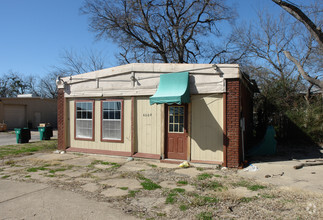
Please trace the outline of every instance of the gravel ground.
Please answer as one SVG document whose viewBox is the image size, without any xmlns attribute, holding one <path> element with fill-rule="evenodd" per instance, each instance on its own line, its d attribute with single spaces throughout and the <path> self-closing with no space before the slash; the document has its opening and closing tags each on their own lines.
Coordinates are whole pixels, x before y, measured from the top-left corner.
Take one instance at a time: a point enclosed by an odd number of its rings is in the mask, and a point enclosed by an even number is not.
<svg viewBox="0 0 323 220">
<path fill-rule="evenodd" d="M 323 219 L 323 193 L 287 186 L 289 184 L 281 185 L 260 181 L 257 177 L 242 173 L 234 169 L 222 169 L 216 166 L 206 166 L 194 165 L 189 168 L 181 168 L 173 164 L 164 164 L 156 160 L 136 159 L 128 162 L 128 158 L 74 153 L 61 154 L 47 153 L 37 153 L 33 155 L 5 159 L 0 162 L 0 178 L 15 181 L 33 182 L 42 183 L 64 191 L 72 191 L 83 195 L 92 200 L 103 202 L 107 202 L 114 207 L 128 214 L 145 219 Z"/>
</svg>

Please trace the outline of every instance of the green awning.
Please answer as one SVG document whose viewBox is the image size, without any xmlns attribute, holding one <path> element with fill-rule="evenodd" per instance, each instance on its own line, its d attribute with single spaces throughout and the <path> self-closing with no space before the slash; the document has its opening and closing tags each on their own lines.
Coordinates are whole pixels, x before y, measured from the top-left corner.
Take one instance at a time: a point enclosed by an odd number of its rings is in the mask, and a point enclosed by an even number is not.
<svg viewBox="0 0 323 220">
<path fill-rule="evenodd" d="M 158 88 L 156 92 L 153 96 L 150 97 L 150 105 L 155 104 L 177 104 L 188 103 L 190 102 L 189 83 L 189 73 L 187 72 L 180 72 L 182 73 L 177 73 L 161 74 L 160 77 L 160 82 Z"/>
</svg>

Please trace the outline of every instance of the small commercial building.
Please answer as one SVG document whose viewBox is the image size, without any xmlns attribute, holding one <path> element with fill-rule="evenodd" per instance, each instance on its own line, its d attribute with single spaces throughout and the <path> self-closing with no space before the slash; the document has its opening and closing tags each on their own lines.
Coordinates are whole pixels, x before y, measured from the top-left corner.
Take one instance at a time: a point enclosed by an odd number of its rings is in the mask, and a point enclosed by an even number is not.
<svg viewBox="0 0 323 220">
<path fill-rule="evenodd" d="M 36 97 L 29 95 L 19 95 L 18 97 L 12 98 L 0 98 L 0 123 L 4 123 L 7 125 L 7 129 L 11 130 L 9 129 L 27 127 L 35 130 L 40 123 L 50 123 L 53 127 L 57 127 L 57 99 L 51 99 Z"/>
<path fill-rule="evenodd" d="M 58 146 L 59 150 L 159 159 L 165 161 L 181 161 L 185 160 L 193 162 L 219 164 L 230 167 L 238 167 L 243 159 L 244 155 L 244 149 L 250 137 L 252 122 L 252 97 L 255 86 L 248 76 L 240 71 L 238 64 L 185 64 L 135 63 L 63 78 L 57 80 L 58 92 Z"/>
</svg>

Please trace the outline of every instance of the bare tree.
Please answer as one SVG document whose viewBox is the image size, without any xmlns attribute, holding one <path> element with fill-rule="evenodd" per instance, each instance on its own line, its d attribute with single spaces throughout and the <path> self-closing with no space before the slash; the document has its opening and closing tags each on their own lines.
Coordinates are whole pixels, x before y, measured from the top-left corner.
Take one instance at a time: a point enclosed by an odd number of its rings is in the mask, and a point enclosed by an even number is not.
<svg viewBox="0 0 323 220">
<path fill-rule="evenodd" d="M 289 66 L 289 62 L 283 54 L 283 50 L 289 46 L 291 49 L 296 32 L 295 30 L 286 32 L 286 26 L 288 25 L 284 16 L 282 15 L 277 19 L 263 12 L 258 12 L 258 21 L 254 22 L 247 28 L 239 25 L 235 30 L 236 35 L 235 42 L 241 50 L 245 51 L 246 55 L 254 66 L 254 71 L 261 69 L 261 73 L 267 73 L 264 75 L 260 74 L 258 77 L 262 80 L 270 81 L 278 79 L 284 81 L 284 80 L 294 76 L 295 68 Z"/>
<path fill-rule="evenodd" d="M 319 49 L 322 53 L 323 47 L 323 34 L 320 25 L 323 25 L 321 24 L 316 24 L 300 9 L 295 5 L 291 3 L 285 1 L 279 0 L 271 0 L 275 3 L 281 7 L 304 25 L 311 34 L 315 39 L 318 44 L 320 49 Z M 300 61 L 292 55 L 290 51 L 286 50 L 285 49 L 284 53 L 287 58 L 294 63 L 302 77 L 310 83 L 320 88 L 320 89 L 323 95 L 323 81 L 319 79 L 316 75 L 315 77 L 310 76 L 308 72 L 304 70 L 304 69 Z"/>
<path fill-rule="evenodd" d="M 272 93 L 274 88 L 278 95 L 271 94 L 275 100 L 281 102 L 278 104 L 288 106 L 294 101 L 296 93 L 306 91 L 307 86 L 311 88 L 303 79 L 296 66 L 285 56 L 284 51 L 288 50 L 297 55 L 300 66 L 305 70 L 314 74 L 319 75 L 322 70 L 320 55 L 315 47 L 316 43 L 312 36 L 297 22 L 291 21 L 289 17 L 283 13 L 279 16 L 274 17 L 267 13 L 263 12 L 258 12 L 258 21 L 253 21 L 248 27 L 240 25 L 234 30 L 235 35 L 234 42 L 241 51 L 245 51 L 243 59 L 242 68 L 250 73 L 252 77 L 257 79 L 257 83 L 262 87 L 262 91 L 265 96 L 267 92 Z"/>
<path fill-rule="evenodd" d="M 50 71 L 52 72 L 47 73 L 44 77 L 40 79 L 39 88 L 38 86 L 40 95 L 41 96 L 45 98 L 57 98 L 57 92 L 56 81 L 57 77 L 61 75 L 60 73 L 55 71 Z"/>
<path fill-rule="evenodd" d="M 61 77 L 74 75 L 93 71 L 100 70 L 106 68 L 105 59 L 104 55 L 99 51 L 87 50 L 83 52 L 78 52 L 71 50 L 64 50 L 60 56 L 60 64 L 51 67 L 51 69 L 42 79 L 41 77 L 40 83 L 38 87 L 39 92 L 42 97 L 53 98 L 57 98 L 57 94 L 56 81 L 57 77 Z"/>
<path fill-rule="evenodd" d="M 234 32 L 224 37 L 216 44 L 210 44 L 208 48 L 204 51 L 203 52 L 207 58 L 208 63 L 226 63 L 241 64 L 245 66 L 248 62 L 247 56 L 248 48 L 242 48 L 238 45 L 236 44 L 238 35 Z"/>
<path fill-rule="evenodd" d="M 64 50 L 60 56 L 60 64 L 58 65 L 52 66 L 53 72 L 57 72 L 57 75 L 63 76 L 67 76 L 79 74 L 98 70 L 105 68 L 105 63 L 103 54 L 99 51 L 93 51 L 93 50 L 82 52 L 76 52 L 71 49 L 69 50 Z"/>
<path fill-rule="evenodd" d="M 113 39 L 124 50 L 120 54 L 120 58 L 125 62 L 153 62 L 176 63 L 197 62 L 202 55 L 203 48 L 210 46 L 203 41 L 212 34 L 220 34 L 216 25 L 222 21 L 230 21 L 235 17 L 235 13 L 225 5 L 225 0 L 117 0 L 113 1 L 105 0 L 86 0 L 84 5 L 81 9 L 82 12 L 90 16 L 90 28 L 97 33 L 97 38 L 103 38 L 105 37 Z"/>
<path fill-rule="evenodd" d="M 10 70 L 7 74 L 5 74 L 1 77 L 0 78 L 0 97 L 16 97 L 20 94 L 31 93 L 35 95 L 38 95 L 36 88 L 36 82 L 37 84 L 35 77 L 31 76 L 23 76 L 23 75 L 16 72 Z"/>
</svg>

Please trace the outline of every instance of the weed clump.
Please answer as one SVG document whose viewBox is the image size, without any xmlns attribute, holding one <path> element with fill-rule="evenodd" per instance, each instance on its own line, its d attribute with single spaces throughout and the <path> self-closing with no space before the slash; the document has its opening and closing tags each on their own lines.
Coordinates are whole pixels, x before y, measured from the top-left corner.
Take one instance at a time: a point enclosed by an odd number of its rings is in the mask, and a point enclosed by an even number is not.
<svg viewBox="0 0 323 220">
<path fill-rule="evenodd" d="M 258 184 L 253 184 L 245 180 L 242 180 L 240 181 L 231 185 L 235 186 L 246 187 L 248 189 L 252 191 L 258 191 L 258 190 L 267 188 L 268 187 Z"/>
<path fill-rule="evenodd" d="M 199 174 L 197 177 L 198 180 L 203 180 L 208 179 L 213 177 L 213 175 L 209 173 L 201 173 L 203 174 Z"/>
<path fill-rule="evenodd" d="M 197 194 L 194 197 L 193 201 L 192 199 L 192 205 L 195 206 L 202 206 L 215 204 L 219 202 L 219 199 L 215 197 L 207 196 L 201 196 Z"/>
<path fill-rule="evenodd" d="M 105 165 L 109 165 L 112 166 L 106 169 L 108 170 L 114 170 L 119 168 L 120 166 L 121 168 L 121 164 L 115 163 L 116 162 L 111 162 L 99 160 L 97 160 L 93 161 L 90 165 L 87 166 L 90 168 L 94 168 L 94 166 L 98 164 Z"/>
<path fill-rule="evenodd" d="M 210 212 L 202 212 L 200 213 L 196 216 L 198 220 L 212 220 L 213 214 Z"/>
<path fill-rule="evenodd" d="M 177 185 L 187 185 L 188 183 L 188 181 L 184 180 L 180 180 L 182 181 L 177 181 Z"/>
<path fill-rule="evenodd" d="M 135 197 L 135 196 L 137 192 L 138 194 L 139 190 L 129 190 L 131 191 L 127 191 L 129 192 L 128 196 L 131 197 Z"/>
<path fill-rule="evenodd" d="M 181 204 L 179 208 L 181 211 L 185 211 L 190 208 L 186 205 L 184 204 L 183 204 L 182 205 Z"/>
<path fill-rule="evenodd" d="M 176 195 L 178 194 L 174 193 L 169 193 L 166 198 L 166 202 L 164 203 L 169 204 L 174 204 L 176 201 Z"/>
<path fill-rule="evenodd" d="M 161 186 L 155 183 L 151 180 L 140 175 L 139 178 L 141 180 L 143 180 L 143 182 L 141 182 L 141 184 L 145 190 L 155 190 L 159 188 L 161 188 Z"/>
<path fill-rule="evenodd" d="M 37 167 L 32 167 L 27 169 L 27 172 L 38 172 L 39 170 L 43 171 L 49 169 L 45 167 L 49 165 L 43 165 L 45 166 Z"/>
</svg>

